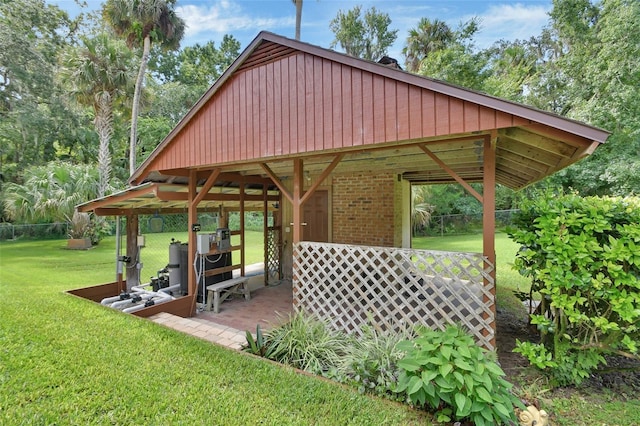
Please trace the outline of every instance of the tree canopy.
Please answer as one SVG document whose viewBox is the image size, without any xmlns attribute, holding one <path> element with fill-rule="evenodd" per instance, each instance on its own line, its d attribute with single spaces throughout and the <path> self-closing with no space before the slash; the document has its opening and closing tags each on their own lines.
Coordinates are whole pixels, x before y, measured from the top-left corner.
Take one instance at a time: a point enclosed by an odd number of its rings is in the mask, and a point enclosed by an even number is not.
<svg viewBox="0 0 640 426">
<path fill-rule="evenodd" d="M 391 23 L 389 15 L 373 7 L 365 11 L 361 17 L 361 6 L 357 6 L 347 12 L 339 11 L 338 15 L 330 22 L 330 28 L 335 35 L 335 39 L 331 44 L 331 49 L 339 45 L 349 55 L 372 61 L 376 61 L 386 55 L 390 46 L 394 43 L 397 37 L 398 30 L 392 30 L 388 28 Z"/>
<path fill-rule="evenodd" d="M 148 25 L 127 15 L 109 14 L 110 28 L 102 16 L 79 15 L 72 19 L 58 7 L 43 0 L 0 0 L 0 195 L 5 200 L 35 172 L 31 169 L 59 161 L 96 167 L 99 158 L 111 163 L 112 184 L 119 186 L 128 178 L 131 168 L 130 136 L 131 114 L 134 103 L 131 91 L 118 92 L 112 110 L 108 161 L 95 124 L 99 112 L 94 94 L 101 91 L 98 78 L 83 82 L 77 76 L 72 86 L 62 78 L 70 54 L 89 48 L 86 43 L 101 34 L 114 46 L 120 36 L 129 42 L 135 56 L 142 56 L 145 34 L 150 43 L 146 85 L 139 84 L 139 133 L 136 138 L 136 164 L 143 160 L 240 53 L 241 45 L 232 35 L 226 35 L 217 46 L 213 41 L 175 49 L 185 29 L 175 20 L 176 27 Z M 583 195 L 618 195 L 637 194 L 640 187 L 640 91 L 640 2 L 629 0 L 554 0 L 548 23 L 540 34 L 527 40 L 498 40 L 488 48 L 479 49 L 474 41 L 483 24 L 475 18 L 454 28 L 433 17 L 424 17 L 407 30 L 403 52 L 407 70 L 519 102 L 598 126 L 613 132 L 609 140 L 590 157 L 559 172 L 537 185 L 570 188 Z M 339 47 L 349 54 L 373 61 L 386 54 L 398 36 L 387 13 L 373 8 L 365 11 L 360 6 L 341 12 L 328 24 L 335 36 L 331 47 Z M 432 214 L 472 212 L 478 207 L 461 190 L 436 186 L 423 194 Z M 175 17 L 175 1 L 141 1 L 108 0 L 104 11 L 115 5 L 163 4 L 166 18 Z M 500 208 L 509 208 L 518 199 L 499 190 L 503 201 Z M 105 56 L 101 61 L 104 70 L 118 69 L 117 60 Z M 1 220 L 18 220 L 4 210 Z M 140 70 L 137 66 L 127 65 L 127 72 Z"/>
</svg>

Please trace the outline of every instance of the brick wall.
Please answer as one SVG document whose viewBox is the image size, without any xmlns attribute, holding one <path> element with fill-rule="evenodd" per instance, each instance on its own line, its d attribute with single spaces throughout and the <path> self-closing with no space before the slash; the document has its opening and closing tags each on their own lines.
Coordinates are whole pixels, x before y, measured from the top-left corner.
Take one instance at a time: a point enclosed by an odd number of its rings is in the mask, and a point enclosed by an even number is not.
<svg viewBox="0 0 640 426">
<path fill-rule="evenodd" d="M 348 176 L 337 176 L 333 178 L 332 197 L 332 235 L 334 243 L 379 246 L 394 246 L 394 183 L 396 178 L 395 174 L 359 174 Z"/>
</svg>

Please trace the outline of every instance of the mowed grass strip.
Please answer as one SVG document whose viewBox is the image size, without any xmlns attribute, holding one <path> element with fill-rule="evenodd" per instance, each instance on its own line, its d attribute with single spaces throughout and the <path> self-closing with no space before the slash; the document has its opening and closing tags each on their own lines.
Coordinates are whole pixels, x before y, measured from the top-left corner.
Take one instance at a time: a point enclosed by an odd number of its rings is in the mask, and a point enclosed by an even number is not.
<svg viewBox="0 0 640 426">
<path fill-rule="evenodd" d="M 222 424 L 226 425 L 269 424 L 329 425 L 344 424 L 428 424 L 429 417 L 402 405 L 358 394 L 357 391 L 203 341 L 163 327 L 147 320 L 124 314 L 67 294 L 65 290 L 111 281 L 115 273 L 113 262 L 114 245 L 108 239 L 90 251 L 65 251 L 66 240 L 38 242 L 0 242 L 0 424 L 143 424 L 147 425 L 188 424 Z"/>
</svg>

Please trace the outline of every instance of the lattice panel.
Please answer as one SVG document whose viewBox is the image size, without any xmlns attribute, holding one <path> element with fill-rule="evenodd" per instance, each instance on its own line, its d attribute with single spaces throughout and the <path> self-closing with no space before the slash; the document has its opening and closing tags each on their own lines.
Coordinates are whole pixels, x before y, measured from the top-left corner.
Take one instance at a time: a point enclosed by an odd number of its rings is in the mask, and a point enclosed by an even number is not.
<svg viewBox="0 0 640 426">
<path fill-rule="evenodd" d="M 302 242 L 294 245 L 293 300 L 295 309 L 303 310 L 329 320 L 335 328 L 349 332 L 360 333 L 360 327 L 368 322 L 369 318 L 383 328 L 399 330 L 419 324 L 443 330 L 447 324 L 461 323 L 474 335 L 478 343 L 491 350 L 495 349 L 491 343 L 494 334 L 492 305 L 495 301 L 491 291 L 495 285 L 490 275 L 493 267 L 481 254 L 345 245 L 308 242 Z M 485 278 L 489 284 L 484 286 Z"/>
<path fill-rule="evenodd" d="M 280 227 L 268 227 L 266 235 L 266 248 L 265 279 L 267 285 L 276 283 L 282 279 L 280 259 L 281 259 L 281 231 Z"/>
</svg>

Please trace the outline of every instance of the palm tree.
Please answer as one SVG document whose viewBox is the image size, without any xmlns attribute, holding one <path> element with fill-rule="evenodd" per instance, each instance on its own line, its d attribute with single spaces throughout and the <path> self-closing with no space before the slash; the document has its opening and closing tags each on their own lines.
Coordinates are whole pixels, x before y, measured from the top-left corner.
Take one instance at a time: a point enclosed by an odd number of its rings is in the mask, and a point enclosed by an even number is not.
<svg viewBox="0 0 640 426">
<path fill-rule="evenodd" d="M 70 86 L 72 95 L 78 100 L 80 104 L 93 107 L 94 113 L 94 125 L 99 137 L 98 163 L 99 179 L 98 196 L 102 198 L 106 194 L 110 184 L 111 166 L 111 156 L 110 141 L 113 134 L 113 111 L 114 103 L 122 100 L 132 87 L 133 78 L 128 71 L 132 57 L 131 53 L 122 42 L 112 39 L 106 34 L 101 34 L 93 38 L 84 38 L 81 46 L 68 52 L 63 59 L 64 68 L 61 74 Z"/>
<path fill-rule="evenodd" d="M 300 40 L 301 20 L 302 12 L 303 0 L 293 0 L 291 1 L 295 4 L 296 10 L 296 21 L 295 34 L 295 38 L 296 40 Z"/>
<path fill-rule="evenodd" d="M 443 49 L 455 40 L 455 32 L 443 21 L 436 19 L 432 21 L 427 18 L 422 18 L 419 22 L 416 28 L 410 29 L 407 39 L 407 44 L 403 50 L 407 71 L 417 73 L 421 61 L 432 52 Z"/>
<path fill-rule="evenodd" d="M 41 223 L 62 222 L 73 216 L 76 205 L 83 203 L 96 197 L 98 185 L 98 176 L 94 166 L 86 165 L 76 165 L 64 162 L 51 162 L 46 165 L 30 168 L 25 171 L 23 184 L 8 183 L 3 187 L 5 212 L 10 220 L 21 223 Z"/>
<path fill-rule="evenodd" d="M 186 24 L 174 11 L 175 0 L 107 0 L 103 10 L 103 17 L 118 35 L 124 37 L 129 47 L 142 47 L 142 56 L 136 81 L 132 109 L 131 129 L 130 138 L 130 175 L 134 172 L 136 168 L 137 119 L 139 114 L 140 98 L 152 43 L 159 43 L 164 50 L 174 50 L 178 48 L 183 37 Z"/>
<path fill-rule="evenodd" d="M 429 224 L 434 207 L 429 202 L 431 195 L 430 187 L 425 185 L 412 185 L 411 188 L 412 201 L 411 208 L 411 219 L 413 235 L 414 237 L 419 230 L 425 227 Z"/>
</svg>

